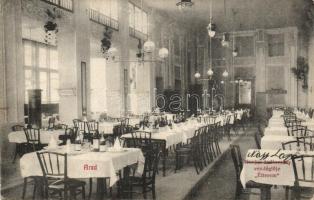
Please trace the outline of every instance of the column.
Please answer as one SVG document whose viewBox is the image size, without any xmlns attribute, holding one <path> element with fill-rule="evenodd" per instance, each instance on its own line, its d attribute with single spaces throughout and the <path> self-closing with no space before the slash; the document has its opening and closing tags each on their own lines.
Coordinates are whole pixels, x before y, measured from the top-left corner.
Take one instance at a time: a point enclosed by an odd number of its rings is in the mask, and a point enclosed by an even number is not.
<svg viewBox="0 0 314 200">
<path fill-rule="evenodd" d="M 64 123 L 71 124 L 73 119 L 77 118 L 82 116 L 82 90 L 81 67 L 83 61 L 86 65 L 86 87 L 87 111 L 89 114 L 90 103 L 89 99 L 90 95 L 90 83 L 89 79 L 90 69 L 89 71 L 90 63 L 90 26 L 89 15 L 87 11 L 89 7 L 89 0 L 81 0 L 79 1 L 75 1 L 74 6 L 75 12 L 61 19 L 59 26 L 58 39 L 59 70 L 60 76 L 60 99 L 59 110 L 60 118 Z"/>
<path fill-rule="evenodd" d="M 259 29 L 257 34 L 256 49 L 256 88 L 256 92 L 265 92 L 266 90 L 266 70 L 265 53 L 266 49 L 265 51 L 264 31 L 260 30 Z"/>
<path fill-rule="evenodd" d="M 1 80 L 5 80 L 2 88 L 6 87 L 6 92 L 2 91 L 4 94 L 3 99 L 6 98 L 5 103 L 3 102 L 0 109 L 7 111 L 7 122 L 24 122 L 24 77 L 23 58 L 23 48 L 22 43 L 21 4 L 21 0 L 12 0 L 10 1 L 4 1 L 5 3 L 3 8 L 3 28 L 4 52 L 3 61 L 5 68 L 4 74 L 1 76 Z"/>
<path fill-rule="evenodd" d="M 308 53 L 309 70 L 308 79 L 308 107 L 313 108 L 314 108 L 314 100 L 313 102 L 314 96 L 314 32 L 312 32 L 312 33 L 309 40 Z"/>
<path fill-rule="evenodd" d="M 3 98 L 0 98 L 0 123 L 4 123 L 7 122 L 7 118 L 6 99 L 6 81 L 5 74 L 6 76 L 5 69 L 5 49 L 4 40 L 4 15 L 3 17 L 4 11 L 4 5 L 0 4 L 0 96 Z"/>
<path fill-rule="evenodd" d="M 256 66 L 255 71 L 256 79 L 255 83 L 256 97 L 256 110 L 257 118 L 262 119 L 267 116 L 266 115 L 267 97 L 265 93 L 266 89 L 266 66 L 265 55 L 266 51 L 264 37 L 265 39 L 265 34 L 263 30 L 257 30 L 256 47 Z"/>
<path fill-rule="evenodd" d="M 119 23 L 119 31 L 113 34 L 113 40 L 116 41 L 116 47 L 118 50 L 118 58 L 121 62 L 117 62 L 113 61 L 107 63 L 106 70 L 107 75 L 106 78 L 108 88 L 107 95 L 107 101 L 108 115 L 110 116 L 119 117 L 124 115 L 128 108 L 127 107 L 128 103 L 127 102 L 128 98 L 127 98 L 129 86 L 128 82 L 129 82 L 128 72 L 129 68 L 129 62 L 122 62 L 129 59 L 129 18 L 126 16 L 128 12 L 128 1 L 120 0 L 118 1 Z"/>
</svg>

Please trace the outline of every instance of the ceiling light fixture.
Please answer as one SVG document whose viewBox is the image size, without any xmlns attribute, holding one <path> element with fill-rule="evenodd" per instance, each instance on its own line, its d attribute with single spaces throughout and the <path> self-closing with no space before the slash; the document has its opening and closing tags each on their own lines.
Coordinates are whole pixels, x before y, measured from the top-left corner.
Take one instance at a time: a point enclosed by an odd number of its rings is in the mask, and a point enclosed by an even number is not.
<svg viewBox="0 0 314 200">
<path fill-rule="evenodd" d="M 224 78 L 228 77 L 229 73 L 228 74 L 227 70 L 225 70 L 222 75 Z"/>
<path fill-rule="evenodd" d="M 229 34 L 228 33 L 224 33 L 222 39 L 221 43 L 223 47 L 229 47 Z"/>
<path fill-rule="evenodd" d="M 145 53 L 152 53 L 154 51 L 155 47 L 155 46 L 154 42 L 149 39 L 144 43 L 144 44 L 143 48 Z"/>
<path fill-rule="evenodd" d="M 168 49 L 163 47 L 163 49 L 162 47 L 159 51 L 159 57 L 162 58 L 167 58 L 169 54 L 169 53 Z"/>
<path fill-rule="evenodd" d="M 200 79 L 201 75 L 199 72 L 196 72 L 194 76 L 194 77 L 198 79 L 199 77 Z"/>
<path fill-rule="evenodd" d="M 187 9 L 191 9 L 194 4 L 192 1 L 193 0 L 181 0 L 180 2 L 176 3 L 176 6 L 178 6 L 179 10 L 183 10 L 182 11 Z"/>
<path fill-rule="evenodd" d="M 158 54 L 160 58 L 164 59 L 168 57 L 169 53 L 169 50 L 167 48 L 163 47 L 164 46 L 163 43 L 164 42 L 163 31 L 161 31 L 161 41 L 162 45 L 161 44 L 162 48 L 160 49 L 159 50 Z"/>
<path fill-rule="evenodd" d="M 210 22 L 207 27 L 208 34 L 210 38 L 214 37 L 216 33 L 216 25 L 212 23 L 212 0 L 210 2 Z"/>
</svg>

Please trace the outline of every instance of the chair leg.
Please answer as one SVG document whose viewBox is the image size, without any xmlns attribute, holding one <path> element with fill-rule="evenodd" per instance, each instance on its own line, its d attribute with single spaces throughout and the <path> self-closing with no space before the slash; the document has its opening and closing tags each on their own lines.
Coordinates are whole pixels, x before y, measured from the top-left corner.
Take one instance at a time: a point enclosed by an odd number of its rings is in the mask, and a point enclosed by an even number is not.
<svg viewBox="0 0 314 200">
<path fill-rule="evenodd" d="M 16 146 L 14 156 L 12 163 L 15 163 L 16 158 L 19 151 L 19 144 L 16 144 Z"/>
<path fill-rule="evenodd" d="M 142 190 L 143 194 L 143 198 L 146 199 L 147 199 L 147 196 L 145 183 L 143 183 L 143 192 Z"/>
<path fill-rule="evenodd" d="M 177 171 L 179 167 L 178 168 L 179 163 L 178 165 L 179 159 L 178 152 L 176 152 L 176 161 L 175 172 L 176 174 L 176 170 Z"/>
<path fill-rule="evenodd" d="M 90 178 L 89 181 L 89 192 L 88 199 L 91 199 L 92 189 L 92 178 Z M 84 190 L 85 190 L 85 189 L 84 188 Z"/>
<path fill-rule="evenodd" d="M 85 186 L 82 186 L 82 199 L 85 200 Z"/>
<path fill-rule="evenodd" d="M 34 180 L 34 184 L 33 193 L 33 200 L 35 199 L 36 193 L 37 182 L 38 181 Z"/>
<path fill-rule="evenodd" d="M 22 199 L 26 198 L 25 197 L 25 195 L 27 187 L 27 178 L 24 178 L 23 191 L 22 195 Z M 35 185 L 34 186 L 35 188 Z"/>
<path fill-rule="evenodd" d="M 289 191 L 290 191 L 288 186 L 286 186 L 285 189 L 285 198 L 288 200 L 289 198 Z"/>
<path fill-rule="evenodd" d="M 155 199 L 156 199 L 155 186 L 155 184 L 153 184 L 152 187 L 152 198 Z"/>
</svg>

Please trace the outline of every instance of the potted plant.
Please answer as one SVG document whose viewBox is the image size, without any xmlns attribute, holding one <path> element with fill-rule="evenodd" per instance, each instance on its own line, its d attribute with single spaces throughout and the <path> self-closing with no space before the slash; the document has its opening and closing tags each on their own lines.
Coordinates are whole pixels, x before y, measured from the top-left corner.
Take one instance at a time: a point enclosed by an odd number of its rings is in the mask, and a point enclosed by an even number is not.
<svg viewBox="0 0 314 200">
<path fill-rule="evenodd" d="M 101 47 L 102 53 L 106 55 L 108 51 L 111 46 L 112 31 L 111 28 L 110 30 L 108 26 L 107 28 L 106 26 L 105 31 L 103 35 L 103 39 L 101 41 Z"/>
<path fill-rule="evenodd" d="M 51 41 L 52 39 L 52 33 L 56 34 L 58 31 L 58 26 L 56 22 L 56 19 L 61 17 L 61 15 L 56 12 L 56 8 L 55 6 L 52 10 L 48 9 L 47 8 L 46 13 L 48 18 L 44 26 L 45 32 L 46 32 L 45 41 L 47 43 Z"/>
<path fill-rule="evenodd" d="M 303 89 L 307 89 L 308 88 L 307 79 L 308 74 L 309 70 L 309 66 L 305 58 L 303 57 L 298 57 L 297 60 L 297 67 L 292 68 L 292 72 L 293 72 L 298 82 L 299 80 L 303 81 L 302 87 Z"/>
</svg>

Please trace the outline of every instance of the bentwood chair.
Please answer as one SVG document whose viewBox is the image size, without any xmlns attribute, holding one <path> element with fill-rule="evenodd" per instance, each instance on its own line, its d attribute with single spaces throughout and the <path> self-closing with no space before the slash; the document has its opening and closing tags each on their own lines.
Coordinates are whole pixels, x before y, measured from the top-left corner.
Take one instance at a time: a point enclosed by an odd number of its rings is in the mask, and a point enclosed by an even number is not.
<svg viewBox="0 0 314 200">
<path fill-rule="evenodd" d="M 231 154 L 235 169 L 236 175 L 236 195 L 235 193 L 236 198 L 234 199 L 238 199 L 242 193 L 248 193 L 243 187 L 240 180 L 240 175 L 243 168 L 243 161 L 242 159 L 240 147 L 237 145 L 230 145 Z M 265 198 L 268 200 L 272 199 L 271 198 L 271 185 L 257 183 L 253 181 L 250 181 L 246 183 L 246 188 L 249 189 L 253 189 L 253 188 L 262 190 L 260 195 L 261 199 L 262 200 L 264 199 L 262 195 L 265 195 Z M 249 193 L 251 194 L 256 194 L 254 193 Z"/>
<path fill-rule="evenodd" d="M 48 130 L 54 130 L 55 128 L 55 117 L 49 117 L 48 122 Z"/>
<path fill-rule="evenodd" d="M 79 128 L 78 129 L 78 134 L 82 134 L 84 135 L 87 131 L 86 123 L 83 121 L 79 119 L 73 119 L 74 128 L 75 127 Z"/>
<path fill-rule="evenodd" d="M 308 141 L 307 139 L 303 138 L 299 138 L 296 140 L 290 141 L 282 143 L 282 146 L 283 150 L 290 150 L 307 151 L 313 151 L 313 145 L 312 141 Z"/>
<path fill-rule="evenodd" d="M 297 199 L 295 200 L 306 199 L 312 199 L 313 195 L 314 183 L 314 155 L 294 155 L 290 158 L 292 159 L 294 174 L 295 180 L 294 185 L 292 188 L 292 194 L 291 199 Z"/>
<path fill-rule="evenodd" d="M 40 140 L 40 130 L 36 128 L 24 128 L 24 132 L 27 140 L 27 145 L 33 149 L 29 151 L 37 151 L 43 149 L 43 147 L 47 146 L 46 144 L 42 144 Z"/>
<path fill-rule="evenodd" d="M 65 133 L 64 135 L 60 135 L 59 138 L 59 140 L 62 140 L 62 144 L 60 145 L 65 145 L 68 139 L 70 139 L 71 143 L 73 144 L 75 141 L 77 135 L 78 129 L 77 127 L 72 127 L 74 128 L 67 128 L 65 129 Z"/>
<path fill-rule="evenodd" d="M 291 136 L 302 137 L 307 135 L 307 127 L 305 126 L 299 125 L 295 125 L 288 129 L 288 136 Z"/>
<path fill-rule="evenodd" d="M 125 170 L 124 176 L 123 179 L 120 175 L 120 179 L 118 182 L 118 191 L 119 195 L 123 198 L 132 199 L 134 191 L 133 190 L 134 187 L 141 187 L 142 189 L 142 194 L 144 199 L 147 199 L 147 194 L 148 192 L 152 192 L 152 199 L 156 199 L 155 184 L 155 179 L 160 155 L 160 151 L 156 151 L 150 150 L 146 152 L 145 157 L 144 169 L 142 174 L 141 176 L 137 176 L 133 174 L 130 173 L 130 170 Z"/>
<path fill-rule="evenodd" d="M 40 139 L 40 131 L 39 129 L 31 128 L 23 128 L 27 141 L 27 143 L 25 149 L 25 153 L 29 153 L 29 152 L 41 150 L 45 145 L 41 144 Z M 22 195 L 22 199 L 24 199 L 26 193 L 28 181 L 29 178 L 33 179 L 34 184 L 33 193 L 33 198 L 35 197 L 35 193 L 37 189 L 37 187 L 38 181 L 37 183 L 38 177 L 26 177 L 28 178 L 24 178 L 23 191 Z"/>
<path fill-rule="evenodd" d="M 152 145 L 151 132 L 141 131 L 136 131 L 131 133 L 132 137 L 132 147 L 137 148 L 141 148 L 144 154 L 148 149 L 149 151 Z"/>
<path fill-rule="evenodd" d="M 58 196 L 60 198 L 67 200 L 69 196 L 71 200 L 73 196 L 75 200 L 77 194 L 82 194 L 82 198 L 85 199 L 85 182 L 83 181 L 67 178 L 67 154 L 64 154 L 52 152 L 37 152 L 37 156 L 43 173 L 44 198 L 47 199 L 53 198 Z"/>
<path fill-rule="evenodd" d="M 13 160 L 12 162 L 14 163 L 18 154 L 20 157 L 24 155 L 27 151 L 27 142 L 23 142 L 25 143 L 16 143 L 16 146 Z M 11 130 L 15 132 L 18 131 L 23 131 L 24 127 L 25 126 L 19 125 L 15 125 L 11 127 Z"/>
</svg>

